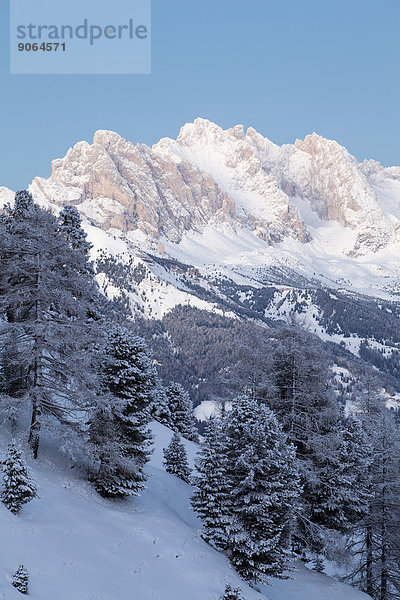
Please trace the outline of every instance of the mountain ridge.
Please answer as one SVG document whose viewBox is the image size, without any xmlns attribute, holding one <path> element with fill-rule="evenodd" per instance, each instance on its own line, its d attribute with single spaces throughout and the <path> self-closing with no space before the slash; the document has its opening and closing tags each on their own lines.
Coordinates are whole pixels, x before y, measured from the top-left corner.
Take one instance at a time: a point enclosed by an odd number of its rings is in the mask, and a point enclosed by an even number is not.
<svg viewBox="0 0 400 600">
<path fill-rule="evenodd" d="M 360 163 L 336 142 L 313 133 L 293 144 L 277 145 L 250 128 L 245 131 L 241 124 L 227 130 L 200 118 L 183 126 L 176 140 L 164 138 L 150 148 L 143 144 L 134 145 L 114 132 L 100 130 L 95 133 L 93 143 L 79 142 L 60 159 L 53 160 L 51 178 L 35 178 L 30 188 L 37 202 L 56 211 L 67 202 L 75 205 L 80 212 L 90 240 L 94 246 L 92 255 L 98 266 L 98 280 L 105 292 L 122 299 L 134 316 L 160 319 L 177 305 L 184 305 L 240 318 L 286 320 L 297 310 L 308 327 L 323 339 L 330 338 L 357 354 L 365 332 L 369 340 L 376 344 L 371 327 L 336 323 L 325 315 L 332 295 L 339 293 L 348 313 L 359 314 L 361 306 L 366 320 L 379 309 L 381 298 L 384 308 L 379 320 L 391 311 L 398 315 L 400 199 L 400 167 L 383 167 L 373 159 Z M 114 277 L 105 257 L 109 256 L 114 268 L 124 273 L 123 280 Z M 0 198 L 10 202 L 13 192 L 1 187 Z M 391 343 L 380 333 L 380 344 Z M 357 343 L 347 336 L 356 335 Z"/>
<path fill-rule="evenodd" d="M 114 132 L 99 130 L 94 134 L 93 143 L 79 142 L 67 152 L 64 158 L 53 160 L 50 179 L 35 178 L 31 187 L 34 195 L 52 203 L 72 202 L 78 206 L 82 213 L 99 226 L 127 231 L 139 231 L 154 239 L 164 238 L 178 244 L 186 232 L 200 232 L 208 225 L 222 225 L 246 228 L 271 246 L 292 238 L 304 244 L 315 241 L 310 226 L 299 208 L 299 200 L 304 203 L 314 222 L 319 219 L 322 224 L 336 223 L 355 236 L 340 249 L 342 254 L 352 257 L 364 256 L 400 242 L 400 208 L 392 200 L 400 197 L 400 167 L 385 168 L 375 161 L 360 163 L 335 141 L 326 139 L 314 133 L 292 144 L 277 145 L 250 128 L 245 131 L 241 124 L 226 130 L 207 120 L 199 118 L 182 127 L 177 139 L 163 138 L 151 148 L 143 144 L 134 145 Z"/>
</svg>

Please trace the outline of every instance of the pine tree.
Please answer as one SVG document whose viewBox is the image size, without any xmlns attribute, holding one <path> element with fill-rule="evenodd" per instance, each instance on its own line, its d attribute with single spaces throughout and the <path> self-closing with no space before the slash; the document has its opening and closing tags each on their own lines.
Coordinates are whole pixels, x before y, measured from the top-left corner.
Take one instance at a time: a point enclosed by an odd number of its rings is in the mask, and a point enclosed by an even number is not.
<svg viewBox="0 0 400 600">
<path fill-rule="evenodd" d="M 131 494 L 136 495 L 142 490 L 147 477 L 143 469 L 149 458 L 151 441 L 151 434 L 148 427 L 156 382 L 156 376 L 144 340 L 135 336 L 126 328 L 114 325 L 109 335 L 109 341 L 105 350 L 105 359 L 102 371 L 103 396 L 100 396 L 89 422 L 90 447 L 98 466 L 97 472 L 91 473 L 91 478 L 99 492 L 108 497 L 123 497 Z"/>
<path fill-rule="evenodd" d="M 20 563 L 19 567 L 12 577 L 12 585 L 21 593 L 25 595 L 28 594 L 29 574 L 26 568 Z"/>
<path fill-rule="evenodd" d="M 17 447 L 13 441 L 9 446 L 7 454 L 5 458 L 2 462 L 2 466 L 4 485 L 1 495 L 1 500 L 12 513 L 18 514 L 24 504 L 29 502 L 37 496 L 36 486 L 28 474 L 28 470 L 23 460 L 21 452 Z"/>
<path fill-rule="evenodd" d="M 190 483 L 190 477 L 191 471 L 188 464 L 187 454 L 184 446 L 181 441 L 178 433 L 174 431 L 170 444 L 163 451 L 165 468 L 167 472 L 178 477 L 187 483 Z"/>
<path fill-rule="evenodd" d="M 124 404 L 121 400 L 110 394 L 104 393 L 98 398 L 95 406 L 92 410 L 89 425 L 90 438 L 88 448 L 91 464 L 89 470 L 89 478 L 100 495 L 106 498 L 123 498 L 137 492 L 137 468 L 134 462 L 124 457 L 121 451 L 120 439 L 116 434 L 118 430 L 115 415 L 123 410 Z"/>
<path fill-rule="evenodd" d="M 229 584 L 227 584 L 225 588 L 224 594 L 221 598 L 221 600 L 243 600 L 242 596 L 240 595 L 240 591 L 241 591 L 239 587 L 235 588 L 234 588 Z"/>
<path fill-rule="evenodd" d="M 202 520 L 201 536 L 207 542 L 221 550 L 227 549 L 228 543 L 227 533 L 232 517 L 232 511 L 230 495 L 230 489 L 226 474 L 225 453 L 222 423 L 213 416 L 207 424 L 201 449 L 196 462 L 197 475 L 193 479 L 195 490 L 191 499 L 192 507 Z"/>
<path fill-rule="evenodd" d="M 313 570 L 318 573 L 324 573 L 324 562 L 321 556 L 319 555 L 317 555 L 313 560 L 313 565 L 312 570 Z"/>
<path fill-rule="evenodd" d="M 240 575 L 249 582 L 263 581 L 268 576 L 283 577 L 288 564 L 294 518 L 293 513 L 297 506 L 298 497 L 301 490 L 293 446 L 286 443 L 286 437 L 272 411 L 247 397 L 241 397 L 234 402 L 232 410 L 227 413 L 222 423 L 212 418 L 207 427 L 205 440 L 197 464 L 198 474 L 194 479 L 196 488 L 192 498 L 192 506 L 203 520 L 202 537 L 216 547 L 225 551 Z"/>
<path fill-rule="evenodd" d="M 59 217 L 59 229 L 60 231 L 68 241 L 74 249 L 79 250 L 85 255 L 88 263 L 89 252 L 92 246 L 87 240 L 86 234 L 81 226 L 81 218 L 77 208 L 71 205 L 65 205 L 61 211 Z"/>
<path fill-rule="evenodd" d="M 159 380 L 157 380 L 157 384 L 155 392 L 154 403 L 152 410 L 152 415 L 155 420 L 168 427 L 173 429 L 173 426 L 170 408 L 169 406 L 165 388 L 164 388 Z"/>
<path fill-rule="evenodd" d="M 12 336 L 15 341 L 15 352 L 9 356 L 8 370 L 22 373 L 26 388 L 17 390 L 23 403 L 31 408 L 31 424 L 29 438 L 34 457 L 38 455 L 41 428 L 46 416 L 52 416 L 46 421 L 49 426 L 54 423 L 54 416 L 60 423 L 76 425 L 79 412 L 86 410 L 91 401 L 95 384 L 91 365 L 93 340 L 101 338 L 101 330 L 92 319 L 87 318 L 95 295 L 98 291 L 92 275 L 87 269 L 87 257 L 84 251 L 73 247 L 61 232 L 56 217 L 35 205 L 31 195 L 26 192 L 17 192 L 14 207 L 7 207 L 0 222 L 0 242 L 2 267 L 0 275 L 0 313 L 6 320 L 5 326 L 0 333 L 0 337 Z"/>
<path fill-rule="evenodd" d="M 324 547 L 326 536 L 326 528 L 338 528 L 342 531 L 340 498 L 335 487 L 328 482 L 335 477 L 340 441 L 341 416 L 336 399 L 327 386 L 326 375 L 330 365 L 324 354 L 309 335 L 293 327 L 286 327 L 281 329 L 277 336 L 277 345 L 273 365 L 274 385 L 270 387 L 265 400 L 275 413 L 290 441 L 295 446 L 301 477 L 303 511 L 298 514 L 296 530 L 293 537 L 294 549 L 301 555 L 306 547 L 315 552 L 320 552 Z"/>
<path fill-rule="evenodd" d="M 232 517 L 232 524 L 228 531 L 228 543 L 230 560 L 241 576 L 246 580 L 252 582 L 263 581 L 269 576 L 282 577 L 288 563 L 293 513 L 300 491 L 299 476 L 297 470 L 294 447 L 286 443 L 286 438 L 275 416 L 270 409 L 246 397 L 242 397 L 235 402 L 224 423 L 227 476 L 231 487 Z"/>
<path fill-rule="evenodd" d="M 194 441 L 198 441 L 198 435 L 194 424 L 193 407 L 189 395 L 179 383 L 171 383 L 166 390 L 169 410 L 171 414 L 171 418 L 173 429 L 177 431 L 187 439 Z"/>
</svg>

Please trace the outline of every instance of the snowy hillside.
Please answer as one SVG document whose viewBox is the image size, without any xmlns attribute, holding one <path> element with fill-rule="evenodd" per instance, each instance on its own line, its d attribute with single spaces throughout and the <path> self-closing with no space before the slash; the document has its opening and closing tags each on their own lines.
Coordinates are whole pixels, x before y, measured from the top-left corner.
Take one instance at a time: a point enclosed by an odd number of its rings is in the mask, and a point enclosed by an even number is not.
<svg viewBox="0 0 400 600">
<path fill-rule="evenodd" d="M 30 597 L 34 600 L 129 600 L 133 598 L 140 600 L 219 600 L 227 581 L 242 588 L 242 594 L 246 600 L 361 600 L 367 596 L 324 575 L 315 574 L 299 564 L 292 575 L 294 580 L 272 582 L 259 593 L 245 585 L 234 572 L 225 558 L 201 540 L 198 533 L 199 523 L 189 506 L 191 487 L 165 472 L 162 467 L 162 450 L 169 442 L 171 431 L 161 425 L 153 424 L 157 446 L 149 467 L 150 477 L 147 490 L 140 498 L 123 502 L 107 501 L 99 497 L 80 472 L 43 445 L 42 458 L 32 463 L 33 475 L 38 484 L 40 498 L 33 501 L 16 517 L 0 504 L 0 525 L 3 541 L 0 552 L 0 600 L 15 600 L 22 597 L 10 584 L 11 575 L 22 562 L 30 573 Z M 197 446 L 186 441 L 189 457 L 192 463 Z M 3 433 L 1 450 L 5 449 L 6 440 Z"/>
<path fill-rule="evenodd" d="M 237 284 L 258 288 L 272 283 L 298 288 L 321 286 L 396 301 L 400 270 L 399 252 L 400 210 L 400 171 L 399 167 L 385 168 L 373 160 L 360 163 L 336 142 L 315 134 L 280 147 L 250 128 L 246 131 L 239 125 L 227 131 L 203 118 L 184 125 L 176 141 L 165 138 L 151 148 L 140 144 L 135 145 L 111 131 L 97 131 L 92 143 L 80 142 L 68 151 L 65 157 L 53 161 L 51 178 L 36 178 L 30 188 L 37 202 L 57 210 L 65 203 L 75 204 L 85 220 L 90 239 L 98 250 L 111 247 L 110 254 L 134 257 L 135 265 L 144 258 L 148 277 L 130 300 L 132 312 L 159 319 L 175 306 L 182 304 L 215 311 L 217 298 L 200 294 L 154 263 L 153 257 L 172 259 L 193 267 L 196 273 L 191 282 L 208 290 L 211 279 L 228 278 Z M 265 313 L 275 318 L 279 311 L 276 306 L 264 305 Z M 9 191 L 2 189 L 0 198 L 9 199 Z M 315 314 L 321 307 L 317 304 L 309 309 Z"/>
<path fill-rule="evenodd" d="M 385 168 L 373 160 L 360 163 L 336 142 L 315 134 L 280 147 L 250 128 L 246 132 L 241 125 L 225 130 L 203 118 L 185 125 L 176 140 L 164 138 L 151 148 L 141 144 L 135 145 L 111 131 L 96 131 L 93 142 L 79 141 L 64 157 L 53 161 L 50 179 L 35 178 L 30 188 L 37 203 L 58 212 L 65 203 L 76 205 L 83 218 L 83 225 L 93 246 L 92 257 L 97 264 L 98 282 L 105 294 L 115 299 L 135 317 L 161 321 L 181 306 L 267 325 L 277 321 L 297 323 L 326 342 L 332 342 L 394 378 L 400 371 L 398 352 L 400 348 L 399 303 L 400 262 L 400 167 Z M 12 191 L 0 187 L 0 204 L 12 200 Z"/>
<path fill-rule="evenodd" d="M 117 239 L 135 256 L 141 256 L 143 252 L 176 259 L 200 269 L 202 277 L 218 269 L 230 278 L 238 273 L 248 281 L 261 280 L 257 273 L 261 269 L 263 278 L 273 268 L 284 273 L 290 270 L 299 276 L 326 286 L 374 296 L 395 299 L 400 275 L 400 167 L 385 168 L 373 160 L 360 163 L 343 147 L 314 133 L 292 144 L 278 146 L 251 128 L 245 131 L 241 125 L 225 130 L 205 119 L 200 118 L 183 126 L 176 140 L 165 138 L 150 148 L 142 144 L 135 145 L 111 131 L 96 131 L 92 144 L 82 140 L 69 150 L 65 157 L 53 161 L 50 179 L 35 178 L 30 188 L 37 202 L 57 210 L 66 203 L 75 204 L 86 221 L 90 237 L 95 244 L 100 234 L 102 247 L 108 245 L 106 238 Z M 161 315 L 171 308 L 171 293 L 164 302 L 160 301 L 151 316 Z M 0 188 L 0 204 L 10 200 L 13 194 L 5 188 Z"/>
</svg>

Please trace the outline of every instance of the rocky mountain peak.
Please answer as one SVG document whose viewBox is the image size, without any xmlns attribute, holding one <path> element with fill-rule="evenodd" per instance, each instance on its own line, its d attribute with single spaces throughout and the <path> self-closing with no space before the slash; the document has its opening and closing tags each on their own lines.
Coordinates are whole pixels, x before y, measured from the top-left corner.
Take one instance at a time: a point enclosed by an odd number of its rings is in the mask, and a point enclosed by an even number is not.
<svg viewBox="0 0 400 600">
<path fill-rule="evenodd" d="M 95 224 L 104 228 L 143 233 L 153 239 L 164 238 L 178 243 L 185 233 L 203 230 L 206 225 L 249 229 L 269 244 L 276 244 L 290 237 L 304 244 L 312 240 L 316 219 L 321 223 L 333 221 L 353 233 L 352 242 L 342 249 L 348 254 L 359 255 L 374 252 L 399 239 L 399 217 L 395 204 L 382 202 L 382 189 L 393 195 L 400 194 L 400 169 L 395 167 L 388 169 L 370 160 L 361 164 L 341 145 L 314 132 L 290 144 L 278 146 L 252 128 L 245 130 L 242 124 L 225 130 L 207 119 L 198 118 L 182 127 L 177 139 L 163 138 L 151 148 L 141 144 L 135 145 L 111 131 L 99 130 L 94 134 L 93 143 L 79 142 L 62 158 L 52 162 L 52 176 L 47 180 L 36 178 L 31 186 L 34 193 L 45 200 L 57 204 L 72 202 Z"/>
</svg>

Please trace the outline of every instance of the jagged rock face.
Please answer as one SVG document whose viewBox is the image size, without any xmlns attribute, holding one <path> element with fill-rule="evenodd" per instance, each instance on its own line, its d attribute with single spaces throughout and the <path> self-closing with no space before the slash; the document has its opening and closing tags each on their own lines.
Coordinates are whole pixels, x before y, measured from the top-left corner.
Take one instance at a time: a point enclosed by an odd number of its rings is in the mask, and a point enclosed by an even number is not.
<svg viewBox="0 0 400 600">
<path fill-rule="evenodd" d="M 296 140 L 295 149 L 309 156 L 308 173 L 308 182 L 305 178 L 293 177 L 292 182 L 296 194 L 308 198 L 314 211 L 324 220 L 335 220 L 344 226 L 357 231 L 357 237 L 353 253 L 361 253 L 365 250 L 377 251 L 388 243 L 392 237 L 393 231 L 391 224 L 379 206 L 377 196 L 368 179 L 364 174 L 355 158 L 350 155 L 347 150 L 334 141 L 324 139 L 316 134 L 308 135 L 304 140 Z"/>
<path fill-rule="evenodd" d="M 391 217 L 385 213 L 380 204 L 371 176 L 384 171 L 388 172 L 386 177 L 396 177 L 399 168 L 384 169 L 374 161 L 365 161 L 361 164 L 344 148 L 335 141 L 326 139 L 314 133 L 303 140 L 296 140 L 295 145 L 276 146 L 252 130 L 248 132 L 259 150 L 264 169 L 275 174 L 282 190 L 292 197 L 298 196 L 309 203 L 311 208 L 322 221 L 336 221 L 345 227 L 355 231 L 357 235 L 355 243 L 349 254 L 358 255 L 376 251 L 396 239 L 395 230 Z"/>
<path fill-rule="evenodd" d="M 204 119 L 196 119 L 195 123 L 184 125 L 176 141 L 164 138 L 152 148 L 155 153 L 179 162 L 187 160 L 212 176 L 215 181 L 235 200 L 238 220 L 256 231 L 261 238 L 271 243 L 280 242 L 286 237 L 292 237 L 304 242 L 310 241 L 311 237 L 299 212 L 279 186 L 275 175 L 264 171 L 259 155 L 240 125 L 226 131 Z"/>
<path fill-rule="evenodd" d="M 37 177 L 32 184 L 33 195 L 43 196 L 47 201 L 61 205 L 68 201 L 78 206 L 80 211 L 93 222 L 105 229 L 115 228 L 126 232 L 137 229 L 155 239 L 163 235 L 169 240 L 179 241 L 184 231 L 200 229 L 206 223 L 215 221 L 230 223 L 235 215 L 235 206 L 233 201 L 213 180 L 208 174 L 200 171 L 196 166 L 186 162 L 179 164 L 155 154 L 146 146 L 134 146 L 113 132 L 97 131 L 92 145 L 82 141 L 69 150 L 65 158 L 52 161 L 52 176 L 47 181 Z"/>
<path fill-rule="evenodd" d="M 302 219 L 290 200 L 296 196 L 309 203 L 310 207 L 322 221 L 335 221 L 357 233 L 356 242 L 349 252 L 354 255 L 377 251 L 396 239 L 396 228 L 380 206 L 376 193 L 367 172 L 347 150 L 334 141 L 328 140 L 314 133 L 303 140 L 296 140 L 294 145 L 277 146 L 251 128 L 245 134 L 241 125 L 225 131 L 212 123 L 199 119 L 185 126 L 176 141 L 166 139 L 160 141 L 156 148 L 190 160 L 213 175 L 235 199 L 246 200 L 253 213 L 257 213 L 269 222 L 270 229 L 278 240 L 296 232 L 299 239 L 308 241 L 309 235 Z M 393 167 L 385 176 L 397 178 L 399 169 Z M 252 201 L 252 195 L 264 200 L 261 207 Z M 376 168 L 379 172 L 382 168 L 379 164 Z"/>
<path fill-rule="evenodd" d="M 375 252 L 390 243 L 400 241 L 400 167 L 384 168 L 373 160 L 361 164 L 335 141 L 328 140 L 314 133 L 292 144 L 277 146 L 250 127 L 246 133 L 241 125 L 225 131 L 205 119 L 198 119 L 184 126 L 176 140 L 165 138 L 151 148 L 141 144 L 134 146 L 113 132 L 97 131 L 92 144 L 80 142 L 61 159 L 53 161 L 51 177 L 47 180 L 36 178 L 31 186 L 34 196 L 55 204 L 73 203 L 93 223 L 107 230 L 113 228 L 123 231 L 141 231 L 152 239 L 164 238 L 178 243 L 186 232 L 201 231 L 206 224 L 248 228 L 272 246 L 290 237 L 305 244 L 312 239 L 310 220 L 298 208 L 298 198 L 321 223 L 335 221 L 354 233 L 352 245 L 343 250 L 353 256 Z"/>
</svg>

